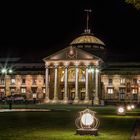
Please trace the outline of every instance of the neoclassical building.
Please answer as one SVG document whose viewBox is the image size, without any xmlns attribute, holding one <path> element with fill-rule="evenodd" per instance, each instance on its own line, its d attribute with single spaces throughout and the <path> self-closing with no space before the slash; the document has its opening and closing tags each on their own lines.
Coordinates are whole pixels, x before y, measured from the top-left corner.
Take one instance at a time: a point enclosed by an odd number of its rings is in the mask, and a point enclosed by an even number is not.
<svg viewBox="0 0 140 140">
<path fill-rule="evenodd" d="M 1 71 L 0 80 L 0 100 L 6 99 L 9 97 L 17 95 L 17 97 L 24 96 L 27 100 L 31 100 L 36 99 L 43 103 L 54 104 L 89 104 L 93 103 L 96 105 L 101 104 L 102 100 L 106 103 L 133 102 L 140 103 L 140 63 L 131 63 L 127 62 L 123 63 L 119 62 L 110 62 L 105 59 L 106 54 L 106 50 L 105 45 L 100 39 L 96 37 L 91 33 L 89 29 L 86 29 L 83 34 L 79 36 L 70 43 L 63 49 L 49 56 L 46 54 L 47 57 L 43 58 L 42 63 L 21 63 L 18 58 L 11 58 L 8 64 L 9 67 L 13 67 L 15 70 L 15 72 L 11 74 L 5 73 L 4 75 Z M 4 61 L 1 57 L 0 62 L 1 69 L 4 67 Z"/>
</svg>

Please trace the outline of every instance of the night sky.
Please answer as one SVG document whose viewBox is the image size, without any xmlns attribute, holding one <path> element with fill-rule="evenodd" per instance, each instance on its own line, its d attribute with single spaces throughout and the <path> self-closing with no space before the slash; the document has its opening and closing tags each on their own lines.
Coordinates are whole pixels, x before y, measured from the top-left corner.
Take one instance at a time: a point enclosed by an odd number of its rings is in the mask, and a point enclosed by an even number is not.
<svg viewBox="0 0 140 140">
<path fill-rule="evenodd" d="M 84 13 L 84 9 L 92 9 L 92 14 L 90 14 L 90 27 L 95 36 L 101 39 L 106 45 L 109 60 L 116 61 L 136 61 L 140 62 L 140 11 L 136 10 L 132 5 L 127 4 L 121 0 L 76 0 L 67 0 L 64 2 L 60 1 L 58 2 L 51 0 L 51 2 L 46 0 L 46 3 L 39 2 L 29 3 L 7 3 L 1 4 L 0 11 L 0 57 L 21 57 L 25 62 L 31 61 L 33 62 L 42 61 L 43 58 L 57 51 L 66 47 L 70 42 L 84 31 L 86 23 L 86 14 Z"/>
</svg>

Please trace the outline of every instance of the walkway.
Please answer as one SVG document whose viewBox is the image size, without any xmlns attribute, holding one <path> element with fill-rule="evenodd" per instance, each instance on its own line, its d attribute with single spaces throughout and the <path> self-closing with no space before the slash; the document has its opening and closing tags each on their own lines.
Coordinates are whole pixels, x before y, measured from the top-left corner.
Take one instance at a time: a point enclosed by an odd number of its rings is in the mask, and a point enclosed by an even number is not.
<svg viewBox="0 0 140 140">
<path fill-rule="evenodd" d="M 0 109 L 0 112 L 46 112 L 51 110 L 45 109 Z"/>
</svg>

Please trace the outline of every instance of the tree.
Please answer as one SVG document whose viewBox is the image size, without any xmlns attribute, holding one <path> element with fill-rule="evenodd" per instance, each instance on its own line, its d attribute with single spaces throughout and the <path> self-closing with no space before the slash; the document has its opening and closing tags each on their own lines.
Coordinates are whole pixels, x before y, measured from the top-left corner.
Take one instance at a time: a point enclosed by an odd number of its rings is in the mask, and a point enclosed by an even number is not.
<svg viewBox="0 0 140 140">
<path fill-rule="evenodd" d="M 140 0 L 124 0 L 128 3 L 133 4 L 136 8 L 136 9 L 140 10 Z"/>
</svg>

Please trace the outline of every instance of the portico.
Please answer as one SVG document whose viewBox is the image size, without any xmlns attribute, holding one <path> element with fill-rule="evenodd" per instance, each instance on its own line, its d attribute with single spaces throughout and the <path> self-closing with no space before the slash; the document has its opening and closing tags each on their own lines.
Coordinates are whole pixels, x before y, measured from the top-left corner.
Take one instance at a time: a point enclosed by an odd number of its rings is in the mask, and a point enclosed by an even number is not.
<svg viewBox="0 0 140 140">
<path fill-rule="evenodd" d="M 99 69 L 102 62 L 102 60 L 98 57 L 75 47 L 70 46 L 48 57 L 44 58 L 46 71 L 46 95 L 45 102 L 48 103 L 60 103 L 65 104 L 69 103 L 78 104 L 90 104 L 93 97 L 94 95 L 94 104 L 99 104 L 99 89 L 98 91 L 99 85 Z"/>
</svg>

